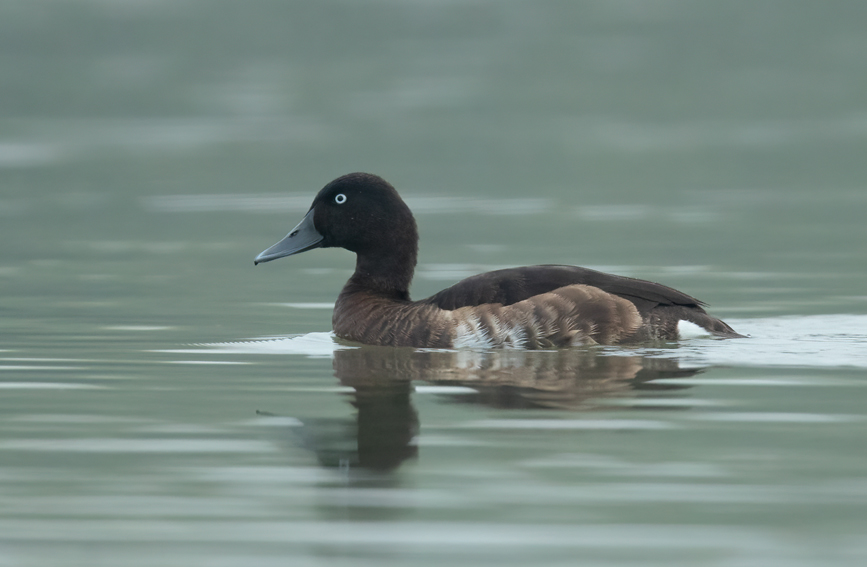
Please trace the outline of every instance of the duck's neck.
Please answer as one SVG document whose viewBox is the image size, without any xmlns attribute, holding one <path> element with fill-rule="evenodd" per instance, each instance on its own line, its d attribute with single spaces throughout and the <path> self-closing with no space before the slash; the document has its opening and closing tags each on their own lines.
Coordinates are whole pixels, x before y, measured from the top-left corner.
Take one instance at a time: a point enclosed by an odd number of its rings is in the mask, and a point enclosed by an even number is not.
<svg viewBox="0 0 867 567">
<path fill-rule="evenodd" d="M 355 272 L 347 283 L 341 295 L 359 292 L 371 293 L 378 296 L 404 301 L 410 301 L 409 288 L 412 280 L 417 259 L 417 252 L 414 246 L 403 250 L 398 249 L 390 250 L 388 254 L 370 254 L 358 253 Z"/>
</svg>

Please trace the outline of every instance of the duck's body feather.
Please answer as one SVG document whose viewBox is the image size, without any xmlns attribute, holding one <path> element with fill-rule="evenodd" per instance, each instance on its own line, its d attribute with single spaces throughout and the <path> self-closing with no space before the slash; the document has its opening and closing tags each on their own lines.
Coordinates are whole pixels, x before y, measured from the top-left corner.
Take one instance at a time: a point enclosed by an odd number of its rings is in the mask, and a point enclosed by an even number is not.
<svg viewBox="0 0 867 567">
<path fill-rule="evenodd" d="M 479 305 L 467 305 L 451 309 L 444 309 L 425 300 L 417 302 L 396 300 L 371 293 L 348 285 L 338 298 L 332 320 L 335 333 L 341 338 L 367 344 L 437 348 L 481 347 L 548 348 L 589 344 L 610 344 L 630 341 L 643 326 L 643 320 L 633 303 L 593 287 L 582 285 L 569 285 L 508 304 L 486 302 Z"/>
<path fill-rule="evenodd" d="M 644 332 L 623 333 L 620 343 L 628 336 L 629 343 L 650 340 L 675 340 L 679 337 L 677 326 L 678 320 L 685 320 L 700 326 L 714 335 L 733 338 L 741 336 L 725 323 L 706 313 L 700 300 L 662 284 L 634 278 L 609 274 L 582 267 L 563 265 L 540 265 L 497 270 L 469 277 L 421 301 L 446 309 L 493 304 L 509 305 L 569 286 L 578 285 L 589 286 L 630 301 L 648 325 Z"/>
<path fill-rule="evenodd" d="M 573 266 L 547 265 L 505 269 L 472 276 L 424 300 L 411 302 L 408 291 L 416 261 L 418 238 L 414 218 L 395 190 L 381 178 L 368 174 L 349 174 L 328 184 L 317 196 L 306 217 L 288 236 L 258 256 L 257 264 L 318 247 L 340 246 L 357 253 L 356 270 L 338 297 L 332 319 L 336 336 L 366 344 L 435 348 L 490 347 L 545 348 L 587 344 L 615 344 L 678 339 L 678 322 L 688 321 L 715 335 L 725 337 L 741 337 L 724 322 L 706 313 L 701 301 L 664 285 Z"/>
</svg>

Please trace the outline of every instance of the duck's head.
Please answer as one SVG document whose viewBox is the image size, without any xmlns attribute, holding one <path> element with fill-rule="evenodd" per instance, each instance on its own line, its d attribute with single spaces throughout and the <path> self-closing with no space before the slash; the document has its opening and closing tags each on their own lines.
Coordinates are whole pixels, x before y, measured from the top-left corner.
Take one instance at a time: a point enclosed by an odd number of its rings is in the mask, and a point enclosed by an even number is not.
<svg viewBox="0 0 867 567">
<path fill-rule="evenodd" d="M 298 225 L 284 238 L 255 257 L 255 265 L 316 248 L 341 247 L 371 259 L 401 258 L 402 262 L 409 262 L 414 269 L 418 237 L 415 221 L 409 209 L 392 186 L 379 176 L 366 173 L 351 173 L 338 178 L 326 185 L 316 196 L 308 212 Z"/>
</svg>

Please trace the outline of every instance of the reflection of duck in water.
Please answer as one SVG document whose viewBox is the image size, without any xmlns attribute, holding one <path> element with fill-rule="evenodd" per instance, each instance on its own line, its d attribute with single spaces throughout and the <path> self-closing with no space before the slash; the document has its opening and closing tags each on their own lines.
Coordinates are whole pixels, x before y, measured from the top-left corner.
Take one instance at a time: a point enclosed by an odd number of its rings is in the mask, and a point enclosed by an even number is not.
<svg viewBox="0 0 867 567">
<path fill-rule="evenodd" d="M 347 470 L 359 468 L 372 471 L 387 471 L 396 469 L 405 461 L 417 455 L 417 448 L 412 442 L 418 433 L 419 424 L 418 415 L 411 402 L 412 384 L 409 380 L 391 380 L 386 377 L 377 383 L 359 384 L 351 388 L 348 401 L 356 410 L 355 418 L 336 418 L 306 417 L 292 425 L 292 445 L 299 445 L 315 453 L 320 466 Z M 259 411 L 261 416 L 277 417 L 274 413 Z"/>
<path fill-rule="evenodd" d="M 336 350 L 333 362 L 335 374 L 342 384 L 353 389 L 351 403 L 358 410 L 355 420 L 312 420 L 305 425 L 306 445 L 317 453 L 321 464 L 325 466 L 359 467 L 376 471 L 394 470 L 406 460 L 417 456 L 417 446 L 412 442 L 419 430 L 418 416 L 411 402 L 414 380 L 441 386 L 463 386 L 467 391 L 458 395 L 446 394 L 451 402 L 480 404 L 493 407 L 516 409 L 536 408 L 586 410 L 599 408 L 598 400 L 614 397 L 626 397 L 638 390 L 661 389 L 670 390 L 683 388 L 675 385 L 653 385 L 654 378 L 691 376 L 701 370 L 680 370 L 675 360 L 653 359 L 637 356 L 606 356 L 597 352 L 580 349 L 549 351 L 419 351 L 411 349 L 379 347 Z"/>
<path fill-rule="evenodd" d="M 680 369 L 676 360 L 650 358 L 639 356 L 607 356 L 597 352 L 580 349 L 548 351 L 496 350 L 480 351 L 421 351 L 380 347 L 364 347 L 336 351 L 333 363 L 335 375 L 344 385 L 358 388 L 399 381 L 423 381 L 433 385 L 460 386 L 476 391 L 479 395 L 461 394 L 456 399 L 502 408 L 540 408 L 586 410 L 599 407 L 593 400 L 631 395 L 637 390 L 664 389 L 680 389 L 681 386 L 652 384 L 654 379 L 666 377 L 685 377 L 699 373 L 701 369 Z"/>
<path fill-rule="evenodd" d="M 373 345 L 449 348 L 461 346 L 542 348 L 586 344 L 617 344 L 656 340 L 676 340 L 684 323 L 721 337 L 740 337 L 729 325 L 705 312 L 700 301 L 676 290 L 651 282 L 607 274 L 572 266 L 535 266 L 495 271 L 473 276 L 425 300 L 411 302 L 408 291 L 417 260 L 418 236 L 414 216 L 391 185 L 377 176 L 356 172 L 337 179 L 320 190 L 305 218 L 282 240 L 257 256 L 257 264 L 319 247 L 342 247 L 357 254 L 356 270 L 339 295 L 333 315 L 334 332 L 341 338 Z"/>
</svg>

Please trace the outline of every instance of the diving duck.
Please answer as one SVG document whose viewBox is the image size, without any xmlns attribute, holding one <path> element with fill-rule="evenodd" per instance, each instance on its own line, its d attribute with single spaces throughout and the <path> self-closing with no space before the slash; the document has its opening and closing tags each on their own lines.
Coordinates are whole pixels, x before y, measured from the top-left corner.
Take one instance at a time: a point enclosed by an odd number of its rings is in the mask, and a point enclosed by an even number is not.
<svg viewBox="0 0 867 567">
<path fill-rule="evenodd" d="M 684 327 L 701 328 L 706 334 L 729 338 L 743 337 L 723 321 L 708 314 L 699 300 L 664 285 L 575 266 L 541 265 L 497 270 L 470 277 L 419 302 L 410 300 L 409 289 L 417 262 L 418 232 L 414 216 L 394 188 L 381 177 L 367 173 L 352 173 L 333 180 L 318 193 L 305 217 L 287 236 L 255 257 L 255 265 L 317 248 L 340 247 L 356 253 L 356 269 L 339 294 L 333 312 L 332 324 L 336 337 L 365 344 L 423 348 L 502 347 L 534 349 L 599 344 L 631 344 L 662 340 L 678 340 Z"/>
</svg>

